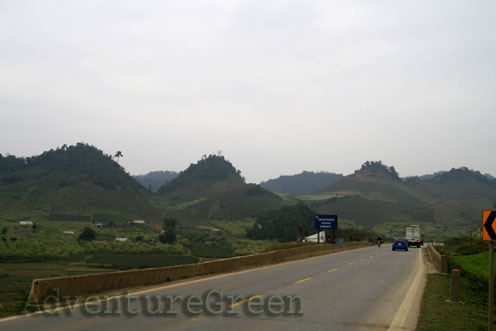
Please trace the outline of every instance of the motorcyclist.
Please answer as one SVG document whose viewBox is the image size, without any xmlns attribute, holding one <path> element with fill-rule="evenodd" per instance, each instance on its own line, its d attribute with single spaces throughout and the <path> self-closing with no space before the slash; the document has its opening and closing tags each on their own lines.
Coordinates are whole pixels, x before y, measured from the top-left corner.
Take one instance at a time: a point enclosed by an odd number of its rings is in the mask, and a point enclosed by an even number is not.
<svg viewBox="0 0 496 331">
<path fill-rule="evenodd" d="M 377 243 L 378 247 L 380 247 L 382 243 L 382 239 L 381 236 L 378 236 L 377 239 Z"/>
</svg>

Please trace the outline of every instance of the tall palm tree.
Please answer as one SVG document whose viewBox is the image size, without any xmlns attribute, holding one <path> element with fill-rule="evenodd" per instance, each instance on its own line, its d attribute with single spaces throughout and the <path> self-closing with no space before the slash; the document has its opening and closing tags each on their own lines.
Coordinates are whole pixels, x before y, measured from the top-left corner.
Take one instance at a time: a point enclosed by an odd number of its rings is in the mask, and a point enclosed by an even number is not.
<svg viewBox="0 0 496 331">
<path fill-rule="evenodd" d="M 121 151 L 117 151 L 114 157 L 118 158 L 117 159 L 117 162 L 119 162 L 119 158 L 122 157 L 123 157 L 123 155 Z"/>
</svg>

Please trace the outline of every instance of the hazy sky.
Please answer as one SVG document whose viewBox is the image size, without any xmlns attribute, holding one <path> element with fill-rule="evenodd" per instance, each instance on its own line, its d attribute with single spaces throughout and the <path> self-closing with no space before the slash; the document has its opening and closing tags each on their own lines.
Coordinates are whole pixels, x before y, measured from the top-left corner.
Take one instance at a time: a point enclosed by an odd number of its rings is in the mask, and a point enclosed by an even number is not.
<svg viewBox="0 0 496 331">
<path fill-rule="evenodd" d="M 119 149 L 125 155 L 119 162 L 133 175 L 155 170 L 182 170 L 205 154 L 220 150 L 251 183 L 285 174 L 323 170 L 349 174 L 367 160 L 380 160 L 395 167 L 401 176 L 416 175 L 463 166 L 496 175 L 496 1 L 328 1 L 253 0 L 241 1 L 116 1 L 45 1 L 0 0 L 0 153 L 29 156 L 66 144 L 89 143 L 112 155 Z"/>
</svg>

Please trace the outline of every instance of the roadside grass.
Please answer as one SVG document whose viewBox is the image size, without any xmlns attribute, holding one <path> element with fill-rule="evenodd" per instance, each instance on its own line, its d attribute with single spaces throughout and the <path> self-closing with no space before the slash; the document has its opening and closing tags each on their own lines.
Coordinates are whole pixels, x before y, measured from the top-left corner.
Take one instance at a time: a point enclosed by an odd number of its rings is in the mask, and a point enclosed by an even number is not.
<svg viewBox="0 0 496 331">
<path fill-rule="evenodd" d="M 487 330 L 487 312 L 481 307 L 471 302 L 471 295 L 469 287 L 468 280 L 462 277 L 461 290 L 461 302 L 456 303 L 452 302 L 448 302 L 450 290 L 450 277 L 446 275 L 436 274 L 429 274 L 422 301 L 420 315 L 418 320 L 417 331 L 469 330 L 473 331 L 482 330 Z"/>
<path fill-rule="evenodd" d="M 489 252 L 484 252 L 482 253 L 469 255 L 459 256 L 453 256 L 449 257 L 456 263 L 466 270 L 472 273 L 484 278 L 484 279 L 488 279 L 489 275 Z M 496 267 L 493 269 L 496 270 Z"/>
</svg>

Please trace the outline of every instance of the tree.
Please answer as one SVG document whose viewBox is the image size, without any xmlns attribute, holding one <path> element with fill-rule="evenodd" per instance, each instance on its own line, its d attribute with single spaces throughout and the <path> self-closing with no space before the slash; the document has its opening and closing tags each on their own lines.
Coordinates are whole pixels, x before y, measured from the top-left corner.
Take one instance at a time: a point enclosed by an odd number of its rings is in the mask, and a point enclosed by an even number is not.
<svg viewBox="0 0 496 331">
<path fill-rule="evenodd" d="M 37 227 L 36 223 L 33 222 L 32 228 L 33 232 L 36 232 L 37 228 Z"/>
<path fill-rule="evenodd" d="M 115 155 L 113 156 L 117 158 L 117 162 L 119 162 L 119 158 L 122 157 L 123 157 L 123 155 L 121 151 L 117 151 Z"/>
<path fill-rule="evenodd" d="M 78 240 L 82 240 L 91 241 L 96 239 L 96 231 L 89 227 L 85 227 L 81 233 L 78 238 Z"/>
<path fill-rule="evenodd" d="M 2 236 L 3 235 L 7 234 L 8 230 L 9 229 L 5 226 L 4 226 L 1 231 Z"/>
<path fill-rule="evenodd" d="M 176 234 L 177 220 L 173 218 L 167 217 L 164 219 L 163 226 L 163 233 L 159 235 L 158 239 L 159 239 L 160 242 L 165 243 L 174 243 L 176 240 Z"/>
</svg>

